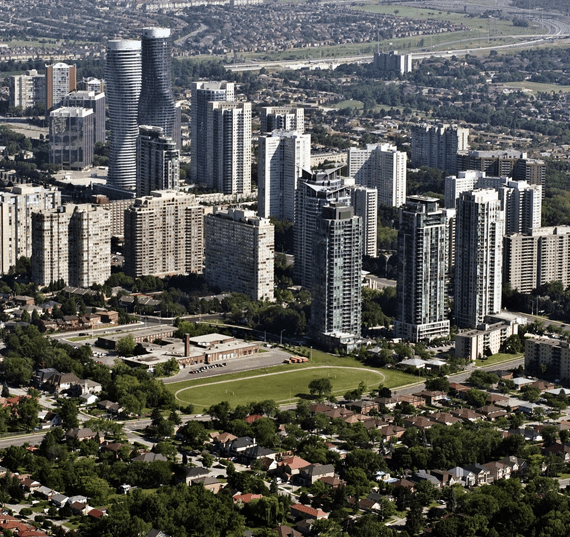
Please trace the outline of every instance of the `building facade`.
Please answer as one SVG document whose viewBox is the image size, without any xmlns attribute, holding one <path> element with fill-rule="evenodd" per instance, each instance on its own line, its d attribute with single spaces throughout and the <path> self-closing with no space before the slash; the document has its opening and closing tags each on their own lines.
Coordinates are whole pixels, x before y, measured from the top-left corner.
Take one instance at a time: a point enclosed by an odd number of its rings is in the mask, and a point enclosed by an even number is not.
<svg viewBox="0 0 570 537">
<path fill-rule="evenodd" d="M 63 100 L 63 107 L 74 107 L 85 108 L 93 110 L 94 120 L 95 143 L 105 143 L 105 106 L 106 102 L 104 93 L 97 93 L 93 91 L 74 91 L 67 95 Z"/>
<path fill-rule="evenodd" d="M 40 211 L 32 215 L 32 279 L 41 286 L 62 280 L 67 284 L 79 287 L 89 287 L 94 284 L 102 284 L 111 276 L 111 212 L 103 206 L 86 204 L 78 205 L 69 204 L 55 209 Z"/>
<path fill-rule="evenodd" d="M 191 88 L 191 181 L 197 183 L 207 183 L 207 165 L 208 161 L 207 144 L 207 139 L 208 103 L 214 101 L 234 101 L 234 83 L 228 82 L 193 82 Z"/>
<path fill-rule="evenodd" d="M 169 137 L 165 136 L 162 127 L 140 126 L 137 141 L 137 197 L 148 196 L 154 190 L 178 190 L 180 177 L 179 151 L 176 147 L 176 143 Z"/>
<path fill-rule="evenodd" d="M 274 300 L 274 227 L 268 219 L 256 216 L 254 212 L 235 209 L 224 211 L 215 209 L 213 214 L 208 215 L 205 220 L 205 257 L 204 276 L 209 286 L 217 287 L 222 291 L 243 293 L 253 300 Z"/>
<path fill-rule="evenodd" d="M 412 54 L 398 54 L 398 51 L 383 52 L 378 50 L 374 52 L 374 67 L 382 73 L 406 74 L 412 71 Z"/>
<path fill-rule="evenodd" d="M 461 328 L 475 328 L 484 321 L 486 315 L 498 314 L 501 310 L 503 240 L 505 225 L 505 219 L 497 191 L 488 188 L 462 193 L 457 203 L 456 225 L 455 272 L 455 317 L 457 325 Z"/>
<path fill-rule="evenodd" d="M 568 342 L 563 340 L 546 338 L 527 338 L 525 341 L 525 369 L 527 373 L 537 376 L 542 377 L 546 374 L 565 383 L 570 380 L 570 347 Z"/>
<path fill-rule="evenodd" d="M 37 211 L 53 209 L 61 204 L 61 193 L 56 187 L 48 187 L 25 185 L 12 187 L 11 192 L 0 192 L 0 269 L 2 274 L 7 274 L 21 256 L 30 258 L 32 254 L 32 213 Z"/>
<path fill-rule="evenodd" d="M 21 107 L 23 110 L 40 105 L 45 108 L 46 86 L 46 78 L 44 74 L 39 75 L 36 69 L 26 71 L 26 75 L 14 75 L 9 78 L 10 85 L 9 102 L 9 107 Z"/>
<path fill-rule="evenodd" d="M 378 251 L 377 245 L 378 241 L 377 237 L 378 217 L 378 195 L 376 189 L 362 186 L 353 186 L 350 191 L 351 197 L 351 204 L 354 209 L 354 214 L 362 219 L 363 235 L 363 255 L 371 257 L 377 257 Z"/>
<path fill-rule="evenodd" d="M 295 131 L 301 135 L 304 134 L 304 108 L 285 106 L 283 107 L 262 107 L 260 116 L 261 124 L 260 134 L 268 134 L 276 130 Z"/>
<path fill-rule="evenodd" d="M 138 105 L 141 88 L 141 42 L 134 40 L 110 40 L 107 45 L 105 72 L 106 90 L 110 131 L 110 143 L 109 166 L 107 180 L 109 186 L 134 190 L 136 186 L 136 142 L 138 134 Z"/>
<path fill-rule="evenodd" d="M 46 114 L 55 106 L 59 105 L 67 94 L 77 89 L 76 74 L 76 66 L 59 62 L 53 65 L 46 66 Z"/>
<path fill-rule="evenodd" d="M 95 144 L 95 127 L 93 110 L 87 108 L 69 107 L 62 107 L 50 112 L 49 125 L 49 164 L 61 165 L 65 169 L 84 169 L 92 166 Z"/>
<path fill-rule="evenodd" d="M 312 296 L 311 311 L 311 330 L 313 337 L 329 347 L 336 341 L 359 338 L 361 333 L 362 271 L 362 219 L 354 215 L 353 208 L 338 204 L 323 207 L 320 215 L 316 218 L 313 263 L 316 268 L 311 292 Z"/>
<path fill-rule="evenodd" d="M 405 202 L 406 196 L 407 166 L 407 153 L 398 151 L 396 147 L 390 144 L 368 144 L 364 150 L 354 148 L 348 149 L 348 176 L 354 178 L 357 185 L 375 188 L 378 192 L 378 204 L 386 206 L 399 207 Z"/>
<path fill-rule="evenodd" d="M 258 209 L 259 215 L 265 218 L 273 216 L 279 219 L 287 219 L 293 222 L 295 217 L 295 193 L 302 170 L 310 170 L 311 147 L 310 136 L 293 131 L 276 130 L 269 135 L 259 137 L 258 154 Z"/>
<path fill-rule="evenodd" d="M 204 243 L 204 209 L 196 203 L 195 196 L 175 191 L 155 191 L 148 196 L 137 198 L 131 206 L 124 210 L 125 273 L 133 277 L 152 275 L 159 277 L 176 274 L 201 273 L 203 269 Z"/>
<path fill-rule="evenodd" d="M 398 245 L 397 300 L 397 312 L 394 324 L 396 337 L 415 342 L 449 336 L 450 323 L 447 317 L 447 293 L 448 225 L 445 210 L 439 208 L 438 199 L 421 196 L 411 196 L 400 210 L 399 219 Z"/>
</svg>

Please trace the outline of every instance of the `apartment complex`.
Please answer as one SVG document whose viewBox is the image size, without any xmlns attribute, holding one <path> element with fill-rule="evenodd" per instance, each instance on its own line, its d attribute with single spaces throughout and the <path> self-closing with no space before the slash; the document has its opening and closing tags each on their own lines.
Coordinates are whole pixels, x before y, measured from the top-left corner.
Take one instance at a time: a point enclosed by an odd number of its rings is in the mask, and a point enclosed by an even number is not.
<svg viewBox="0 0 570 537">
<path fill-rule="evenodd" d="M 50 112 L 49 121 L 49 164 L 61 165 L 64 169 L 85 169 L 92 165 L 94 155 L 95 139 L 94 113 L 92 109 L 63 107 Z"/>
<path fill-rule="evenodd" d="M 45 106 L 46 86 L 46 78 L 44 74 L 39 75 L 36 69 L 26 71 L 26 75 L 16 75 L 10 76 L 9 81 L 10 85 L 9 102 L 9 107 L 20 107 L 24 110 L 39 105 Z"/>
<path fill-rule="evenodd" d="M 225 101 L 230 102 L 234 101 L 234 83 L 228 82 L 193 82 L 191 88 L 191 138 L 192 142 L 191 147 L 191 181 L 197 183 L 206 183 L 208 154 L 207 149 L 207 135 L 208 103 L 215 101 Z"/>
<path fill-rule="evenodd" d="M 362 219 L 354 215 L 353 208 L 340 204 L 334 204 L 323 207 L 320 215 L 316 218 L 313 257 L 313 263 L 315 267 L 312 289 L 311 318 L 311 329 L 313 336 L 324 345 L 330 348 L 337 346 L 352 346 L 361 333 L 362 270 Z"/>
<path fill-rule="evenodd" d="M 76 76 L 76 66 L 60 62 L 46 67 L 46 114 L 55 106 L 59 105 L 67 94 L 77 89 Z"/>
<path fill-rule="evenodd" d="M 305 135 L 296 131 L 274 130 L 270 135 L 260 136 L 258 142 L 258 209 L 259 215 L 265 218 L 273 216 L 279 219 L 295 220 L 295 192 L 303 170 L 310 171 L 311 145 L 310 133 Z"/>
<path fill-rule="evenodd" d="M 132 205 L 124 211 L 124 235 L 125 273 L 133 277 L 152 275 L 159 277 L 176 274 L 201 273 L 203 269 L 204 241 L 204 210 L 196 201 L 195 196 L 175 191 L 155 191 L 148 196 L 137 198 Z"/>
<path fill-rule="evenodd" d="M 105 94 L 92 91 L 74 91 L 63 98 L 63 107 L 74 107 L 85 108 L 93 110 L 94 122 L 94 143 L 105 143 Z"/>
<path fill-rule="evenodd" d="M 377 257 L 377 247 L 378 241 L 377 237 L 378 217 L 378 195 L 376 189 L 363 186 L 355 186 L 350 189 L 351 200 L 351 204 L 354 210 L 354 214 L 362 219 L 363 237 L 363 255 L 371 257 Z"/>
<path fill-rule="evenodd" d="M 277 130 L 295 131 L 302 135 L 304 132 L 304 108 L 285 106 L 283 107 L 262 107 L 260 115 L 261 126 L 260 130 L 261 134 L 267 134 Z"/>
<path fill-rule="evenodd" d="M 67 284 L 79 287 L 89 287 L 94 284 L 102 284 L 110 277 L 111 241 L 111 213 L 105 206 L 87 204 L 77 205 L 69 204 L 55 209 L 43 210 L 33 214 L 32 219 L 32 280 L 41 285 L 48 285 L 52 282 L 62 280 Z"/>
<path fill-rule="evenodd" d="M 179 152 L 173 139 L 164 135 L 162 127 L 140 126 L 137 141 L 137 197 L 148 196 L 154 190 L 175 190 L 179 189 L 180 171 Z"/>
<path fill-rule="evenodd" d="M 502 346 L 509 337 L 518 333 L 519 320 L 510 318 L 508 313 L 504 315 L 489 316 L 485 319 L 485 323 L 478 326 L 477 329 L 461 332 L 455 336 L 455 356 L 464 359 L 472 361 L 500 352 Z"/>
<path fill-rule="evenodd" d="M 32 213 L 37 211 L 53 209 L 61 204 L 61 192 L 54 187 L 47 187 L 26 185 L 14 186 L 10 192 L 0 192 L 0 270 L 2 274 L 6 274 L 19 258 L 23 256 L 30 258 L 32 254 Z"/>
<path fill-rule="evenodd" d="M 543 377 L 545 374 L 553 377 L 563 382 L 570 380 L 570 347 L 567 341 L 558 339 L 540 338 L 527 338 L 525 341 L 525 368 L 528 373 Z"/>
<path fill-rule="evenodd" d="M 499 313 L 501 309 L 503 239 L 505 224 L 504 214 L 497 191 L 489 189 L 483 189 L 462 193 L 457 203 L 455 265 L 455 317 L 457 325 L 462 328 L 475 328 L 482 323 L 487 315 Z"/>
<path fill-rule="evenodd" d="M 398 151 L 395 146 L 388 144 L 368 144 L 364 150 L 354 148 L 348 149 L 348 176 L 354 178 L 357 185 L 375 188 L 378 193 L 378 205 L 398 207 L 405 203 L 406 193 L 407 165 L 407 153 Z"/>
<path fill-rule="evenodd" d="M 397 301 L 397 312 L 394 324 L 394 330 L 397 337 L 414 342 L 429 340 L 449 335 L 450 323 L 448 319 L 446 306 L 447 294 L 448 225 L 445 210 L 439 208 L 438 199 L 422 196 L 411 196 L 400 210 L 399 217 L 398 246 Z"/>
<path fill-rule="evenodd" d="M 404 74 L 412 71 L 412 54 L 398 54 L 398 51 L 383 52 L 378 50 L 374 52 L 374 61 L 373 59 L 374 68 L 383 73 L 389 73 Z"/>
<path fill-rule="evenodd" d="M 526 233 L 517 233 L 504 238 L 504 266 L 503 282 L 509 284 L 512 289 L 524 293 L 528 293 L 540 286 L 550 282 L 560 281 L 566 289 L 570 284 L 570 227 L 543 227 L 530 230 Z"/>
<path fill-rule="evenodd" d="M 456 174 L 458 170 L 479 169 L 471 167 L 458 169 L 457 152 L 467 150 L 468 146 L 469 129 L 460 127 L 456 125 L 444 124 L 431 125 L 423 123 L 412 126 L 411 155 L 411 166 L 416 167 L 426 166 L 437 168 L 452 174 Z"/>
<path fill-rule="evenodd" d="M 274 300 L 274 227 L 268 219 L 257 216 L 255 212 L 235 209 L 221 210 L 216 209 L 213 214 L 207 215 L 205 221 L 205 257 L 204 276 L 209 286 L 218 288 L 222 291 L 244 293 L 253 300 Z"/>
</svg>

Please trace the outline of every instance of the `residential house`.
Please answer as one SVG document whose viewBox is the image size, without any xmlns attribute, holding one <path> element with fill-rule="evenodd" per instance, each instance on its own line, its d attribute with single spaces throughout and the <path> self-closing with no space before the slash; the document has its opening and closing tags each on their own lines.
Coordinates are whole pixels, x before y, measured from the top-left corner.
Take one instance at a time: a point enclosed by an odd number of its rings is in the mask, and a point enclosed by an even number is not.
<svg viewBox="0 0 570 537">
<path fill-rule="evenodd" d="M 481 466 L 489 471 L 489 474 L 487 482 L 492 483 L 500 479 L 509 479 L 511 474 L 511 470 L 510 466 L 505 465 L 500 462 L 496 461 L 492 461 L 481 465 Z"/>
<path fill-rule="evenodd" d="M 213 476 L 207 476 L 203 477 L 200 477 L 193 480 L 191 484 L 193 486 L 200 484 L 207 490 L 209 490 L 215 494 L 216 494 L 224 487 L 224 483 L 220 482 Z"/>
<path fill-rule="evenodd" d="M 508 434 L 513 435 L 519 435 L 524 437 L 526 441 L 531 441 L 540 442 L 543 440 L 542 435 L 540 431 L 529 428 L 516 428 L 508 430 Z"/>
<path fill-rule="evenodd" d="M 450 413 L 444 412 L 440 412 L 429 415 L 429 418 L 433 421 L 440 424 L 447 425 L 452 425 L 455 423 L 463 421 L 459 418 L 454 416 Z"/>
<path fill-rule="evenodd" d="M 441 470 L 430 470 L 430 474 L 436 478 L 437 478 L 440 483 L 440 488 L 453 485 L 460 482 L 460 479 L 449 471 Z"/>
<path fill-rule="evenodd" d="M 460 399 L 465 400 L 468 392 L 469 392 L 470 388 L 467 386 L 463 384 L 457 383 L 450 383 L 450 390 L 456 397 Z"/>
<path fill-rule="evenodd" d="M 229 448 L 232 442 L 238 438 L 230 433 L 225 432 L 220 434 L 214 435 L 212 438 L 213 445 L 215 450 L 224 453 L 229 453 Z"/>
<path fill-rule="evenodd" d="M 322 482 L 329 487 L 333 489 L 346 486 L 346 482 L 338 477 L 337 476 L 334 476 L 330 477 L 322 477 L 317 480 Z"/>
<path fill-rule="evenodd" d="M 251 463 L 252 461 L 264 458 L 270 458 L 275 459 L 278 453 L 269 448 L 265 448 L 258 445 L 251 447 L 246 449 L 243 456 L 247 461 Z"/>
<path fill-rule="evenodd" d="M 457 467 L 450 469 L 449 472 L 451 474 L 464 486 L 468 488 L 475 486 L 477 483 L 477 478 L 476 474 L 472 471 L 468 469 L 457 466 Z"/>
<path fill-rule="evenodd" d="M 44 486 L 41 486 L 36 489 L 35 493 L 41 497 L 45 499 L 50 500 L 53 495 L 57 493 L 56 492 L 48 487 Z"/>
<path fill-rule="evenodd" d="M 315 482 L 320 479 L 326 477 L 334 477 L 335 473 L 334 470 L 334 466 L 331 464 L 324 465 L 320 464 L 312 464 L 305 467 L 300 470 L 299 478 L 303 485 L 307 487 L 311 486 Z"/>
<path fill-rule="evenodd" d="M 47 389 L 53 391 L 62 392 L 70 389 L 73 385 L 77 384 L 81 380 L 73 373 L 57 373 L 50 376 L 44 383 Z"/>
<path fill-rule="evenodd" d="M 44 429 L 48 429 L 54 427 L 58 427 L 62 425 L 62 421 L 61 417 L 57 414 L 51 411 L 42 411 L 38 413 L 39 424 L 39 428 Z"/>
<path fill-rule="evenodd" d="M 431 483 L 436 489 L 441 489 L 441 483 L 439 479 L 435 476 L 422 469 L 412 475 L 409 480 L 413 482 L 419 483 L 423 481 L 427 481 Z"/>
<path fill-rule="evenodd" d="M 236 504 L 239 502 L 246 504 L 250 503 L 252 500 L 264 498 L 262 494 L 255 494 L 249 493 L 247 494 L 234 494 L 232 497 L 234 504 Z"/>
<path fill-rule="evenodd" d="M 328 514 L 321 510 L 308 506 L 301 504 L 295 504 L 290 507 L 290 512 L 293 517 L 298 518 L 311 519 L 316 520 L 324 518 L 328 518 Z"/>
<path fill-rule="evenodd" d="M 86 394 L 98 394 L 102 392 L 102 385 L 99 383 L 92 380 L 86 379 L 82 379 L 77 382 L 72 388 L 72 394 L 75 396 L 80 396 Z"/>
<path fill-rule="evenodd" d="M 477 485 L 487 484 L 489 479 L 490 471 L 486 468 L 479 464 L 474 464 L 470 465 L 463 466 L 465 470 L 471 472 L 475 475 Z"/>
<path fill-rule="evenodd" d="M 404 420 L 404 426 L 407 428 L 411 427 L 415 427 L 421 430 L 426 430 L 432 427 L 435 422 L 423 416 L 414 416 Z"/>
<path fill-rule="evenodd" d="M 97 408 L 104 410 L 110 414 L 117 415 L 122 411 L 122 409 L 118 403 L 112 401 L 106 400 L 97 403 Z"/>
<path fill-rule="evenodd" d="M 381 433 L 383 441 L 387 441 L 394 437 L 398 439 L 402 437 L 405 434 L 406 428 L 394 425 L 389 426 L 381 429 Z"/>
<path fill-rule="evenodd" d="M 437 402 L 442 401 L 447 399 L 447 395 L 445 392 L 441 391 L 422 390 L 422 391 L 416 393 L 412 395 L 422 398 L 425 402 L 425 404 L 429 406 L 433 406 Z"/>
<path fill-rule="evenodd" d="M 283 526 L 281 525 L 276 528 L 277 536 L 278 537 L 302 537 L 302 534 L 288 526 Z"/>
<path fill-rule="evenodd" d="M 68 497 L 64 495 L 59 493 L 55 493 L 51 498 L 51 503 L 60 508 L 64 507 L 68 502 L 69 498 Z"/>
<path fill-rule="evenodd" d="M 185 469 L 185 481 L 187 485 L 191 485 L 196 480 L 200 478 L 206 477 L 210 475 L 210 471 L 206 468 L 200 467 L 189 467 Z"/>
<path fill-rule="evenodd" d="M 345 404 L 346 408 L 360 414 L 365 415 L 369 414 L 373 410 L 378 410 L 379 405 L 376 401 L 368 400 L 359 400 L 361 401 L 356 401 Z"/>
<path fill-rule="evenodd" d="M 155 453 L 149 452 L 140 455 L 132 459 L 134 461 L 138 461 L 150 463 L 151 462 L 163 461 L 167 461 L 167 458 L 163 455 L 159 453 Z"/>
<path fill-rule="evenodd" d="M 479 419 L 483 419 L 485 417 L 481 413 L 474 411 L 470 409 L 462 408 L 463 409 L 453 410 L 450 413 L 454 416 L 460 419 L 464 422 L 474 422 Z"/>
<path fill-rule="evenodd" d="M 65 437 L 66 441 L 78 440 L 79 441 L 94 439 L 97 437 L 97 433 L 96 433 L 89 428 L 74 428 L 69 430 L 65 433 Z"/>
<path fill-rule="evenodd" d="M 424 405 L 426 401 L 422 398 L 414 395 L 398 395 L 400 396 L 382 397 L 377 397 L 374 401 L 381 405 L 385 406 L 388 410 L 392 410 L 399 404 L 403 405 L 407 403 L 417 408 Z"/>
<path fill-rule="evenodd" d="M 501 394 L 495 393 L 489 393 L 487 397 L 487 401 L 489 405 L 498 405 L 502 407 L 507 406 L 509 401 L 509 397 Z"/>
<path fill-rule="evenodd" d="M 487 405 L 478 409 L 479 412 L 485 416 L 488 420 L 493 421 L 498 418 L 507 416 L 509 414 L 505 410 L 499 407 L 492 405 Z"/>
<path fill-rule="evenodd" d="M 239 437 L 232 441 L 229 445 L 229 456 L 245 459 L 245 455 L 247 450 L 251 449 L 257 445 L 255 439 L 248 436 L 242 436 L 244 437 Z"/>
<path fill-rule="evenodd" d="M 309 466 L 312 464 L 297 456 L 292 456 L 294 457 L 289 457 L 282 460 L 277 469 L 277 474 L 286 480 L 289 480 L 290 478 L 299 474 L 301 469 Z"/>
<path fill-rule="evenodd" d="M 28 477 L 27 477 L 20 482 L 22 487 L 25 491 L 30 492 L 32 493 L 36 491 L 40 488 L 41 484 L 40 482 Z"/>
<path fill-rule="evenodd" d="M 565 463 L 570 462 L 570 444 L 564 444 L 557 442 L 549 446 L 545 447 L 543 451 L 545 455 L 556 455 L 562 458 Z"/>
<path fill-rule="evenodd" d="M 402 487 L 407 488 L 411 493 L 415 492 L 416 483 L 406 479 L 400 479 L 393 483 L 394 488 Z"/>
</svg>

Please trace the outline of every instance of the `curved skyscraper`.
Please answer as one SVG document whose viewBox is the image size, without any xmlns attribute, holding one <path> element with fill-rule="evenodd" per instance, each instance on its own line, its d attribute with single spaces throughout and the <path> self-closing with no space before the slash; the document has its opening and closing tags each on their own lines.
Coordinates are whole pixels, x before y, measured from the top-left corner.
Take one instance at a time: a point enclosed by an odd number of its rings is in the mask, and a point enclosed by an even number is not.
<svg viewBox="0 0 570 537">
<path fill-rule="evenodd" d="M 138 111 L 139 125 L 153 126 L 162 128 L 165 136 L 176 139 L 173 129 L 175 121 L 175 109 L 171 76 L 171 51 L 170 28 L 144 28 L 142 32 L 142 83 Z"/>
<path fill-rule="evenodd" d="M 123 188 L 132 189 L 136 188 L 136 142 L 138 134 L 138 108 L 141 89 L 141 42 L 134 40 L 110 40 L 107 46 L 105 73 L 110 129 L 110 149 L 108 179 L 108 185 Z"/>
</svg>

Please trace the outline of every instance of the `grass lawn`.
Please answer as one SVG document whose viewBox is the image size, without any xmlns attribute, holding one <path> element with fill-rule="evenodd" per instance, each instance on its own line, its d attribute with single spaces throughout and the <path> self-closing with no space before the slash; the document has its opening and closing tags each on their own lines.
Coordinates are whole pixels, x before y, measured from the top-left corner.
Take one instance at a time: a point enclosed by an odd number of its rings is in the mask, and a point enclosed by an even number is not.
<svg viewBox="0 0 570 537">
<path fill-rule="evenodd" d="M 553 93 L 564 92 L 562 93 L 570 92 L 570 86 L 561 85 L 544 83 L 540 83 L 525 81 L 515 82 L 504 83 L 504 85 L 524 89 L 530 90 L 535 94 L 539 92 L 555 92 Z"/>
<path fill-rule="evenodd" d="M 524 356 L 523 354 L 514 355 L 512 354 L 498 353 L 491 356 L 484 360 L 476 360 L 475 364 L 480 367 L 483 366 L 489 366 L 497 364 L 514 360 L 520 358 Z"/>
<path fill-rule="evenodd" d="M 369 388 L 376 387 L 381 383 L 388 388 L 392 388 L 417 382 L 417 377 L 395 370 L 382 370 L 366 367 L 352 357 L 338 357 L 316 350 L 305 349 L 312 356 L 308 363 L 302 364 L 281 365 L 257 370 L 222 375 L 206 379 L 191 380 L 167 385 L 167 389 L 174 393 L 180 402 L 193 404 L 198 407 L 205 408 L 226 399 L 233 405 L 244 404 L 255 400 L 272 399 L 279 403 L 294 402 L 309 395 L 308 385 L 311 380 L 325 377 L 330 378 L 335 396 L 343 395 L 346 391 L 356 388 L 362 380 Z M 300 349 L 289 349 L 295 354 Z"/>
<path fill-rule="evenodd" d="M 362 101 L 356 100 L 345 100 L 340 102 L 333 105 L 334 108 L 342 109 L 345 108 L 349 108 L 362 109 L 363 105 Z"/>
</svg>

